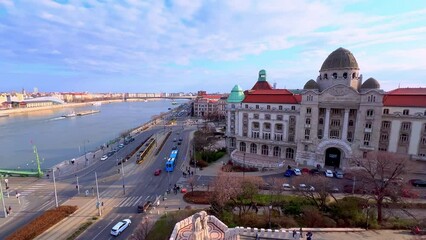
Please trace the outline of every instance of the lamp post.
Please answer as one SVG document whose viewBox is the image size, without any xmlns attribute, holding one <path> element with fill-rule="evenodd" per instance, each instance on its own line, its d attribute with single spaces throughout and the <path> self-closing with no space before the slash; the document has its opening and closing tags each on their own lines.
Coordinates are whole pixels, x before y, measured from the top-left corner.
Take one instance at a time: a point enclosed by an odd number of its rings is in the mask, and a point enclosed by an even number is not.
<svg viewBox="0 0 426 240">
<path fill-rule="evenodd" d="M 57 192 L 56 185 L 55 174 L 55 170 L 54 168 L 52 169 L 53 179 L 54 186 L 55 202 L 56 208 L 58 208 L 58 201 Z"/>
<path fill-rule="evenodd" d="M 122 160 L 121 167 L 122 176 L 123 188 L 123 195 L 125 195 L 125 185 L 124 170 L 124 166 L 123 168 L 124 163 Z"/>
<path fill-rule="evenodd" d="M 6 207 L 5 205 L 3 192 L 2 187 L 1 180 L 0 183 L 0 194 L 1 194 L 0 196 L 2 200 L 3 209 L 4 213 L 4 217 L 7 218 L 7 214 Z"/>
<path fill-rule="evenodd" d="M 76 186 L 78 194 L 80 194 L 80 189 L 79 185 L 78 176 L 76 175 L 75 174 L 76 178 L 76 183 L 77 185 Z"/>
<path fill-rule="evenodd" d="M 85 166 L 89 165 L 88 164 L 88 161 L 86 149 L 85 145 L 86 141 L 85 139 L 84 144 L 84 152 L 85 162 Z"/>
<path fill-rule="evenodd" d="M 366 224 L 366 230 L 368 230 L 369 224 L 368 226 L 369 222 L 369 215 L 370 205 L 368 205 L 367 208 Z"/>
<path fill-rule="evenodd" d="M 269 208 L 269 229 L 271 229 L 271 215 L 272 205 L 270 205 Z"/>
<path fill-rule="evenodd" d="M 245 161 L 245 157 L 246 153 L 244 150 L 243 155 L 243 180 L 245 176 L 245 168 L 246 166 Z"/>
<path fill-rule="evenodd" d="M 95 171 L 95 181 L 96 185 L 97 197 L 97 201 L 96 205 L 98 209 L 98 213 L 100 217 L 102 215 L 100 203 L 99 191 L 97 178 L 97 174 Z"/>
</svg>

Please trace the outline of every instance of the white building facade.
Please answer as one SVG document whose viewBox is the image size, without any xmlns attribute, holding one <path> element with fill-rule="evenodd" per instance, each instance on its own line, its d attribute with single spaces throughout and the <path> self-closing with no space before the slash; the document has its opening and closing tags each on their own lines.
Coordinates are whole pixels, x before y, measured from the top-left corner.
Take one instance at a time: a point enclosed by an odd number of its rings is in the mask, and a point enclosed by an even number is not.
<svg viewBox="0 0 426 240">
<path fill-rule="evenodd" d="M 282 164 L 301 164 L 314 166 L 319 165 L 323 167 L 348 168 L 352 158 L 365 156 L 369 151 L 385 151 L 409 154 L 413 159 L 426 160 L 426 88 L 401 88 L 385 93 L 380 87 L 379 82 L 372 78 L 363 81 L 357 61 L 350 51 L 340 48 L 330 54 L 324 62 L 315 81 L 309 80 L 300 94 L 294 94 L 284 89 L 273 89 L 266 79 L 266 71 L 260 70 L 258 80 L 251 90 L 243 91 L 237 86 L 232 90 L 227 107 L 227 145 L 233 161 L 241 164 L 264 167 L 282 166 Z"/>
</svg>

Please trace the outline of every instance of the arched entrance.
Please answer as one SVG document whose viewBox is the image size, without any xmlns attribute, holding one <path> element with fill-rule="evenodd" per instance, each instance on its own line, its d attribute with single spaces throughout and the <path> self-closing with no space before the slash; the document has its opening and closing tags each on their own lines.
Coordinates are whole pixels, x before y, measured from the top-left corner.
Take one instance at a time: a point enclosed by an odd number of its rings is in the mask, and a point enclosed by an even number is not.
<svg viewBox="0 0 426 240">
<path fill-rule="evenodd" d="M 325 153 L 325 166 L 329 166 L 338 168 L 340 167 L 341 157 L 341 152 L 338 148 L 332 147 L 330 148 L 328 148 Z"/>
</svg>

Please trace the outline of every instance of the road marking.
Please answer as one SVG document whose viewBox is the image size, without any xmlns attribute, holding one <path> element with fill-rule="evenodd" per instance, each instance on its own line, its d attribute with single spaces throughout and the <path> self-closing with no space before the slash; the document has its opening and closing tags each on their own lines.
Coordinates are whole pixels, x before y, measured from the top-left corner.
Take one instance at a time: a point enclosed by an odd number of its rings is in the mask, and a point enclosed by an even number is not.
<svg viewBox="0 0 426 240">
<path fill-rule="evenodd" d="M 134 202 L 138 197 L 136 196 L 137 197 L 133 197 L 132 196 L 131 201 L 129 201 L 126 205 L 126 207 L 132 206 Z"/>
<path fill-rule="evenodd" d="M 115 221 L 117 221 L 115 220 L 119 217 L 117 216 L 113 219 L 101 230 L 99 232 L 96 236 L 93 237 L 93 240 L 97 238 L 111 223 Z"/>
<path fill-rule="evenodd" d="M 119 207 L 123 207 L 130 199 L 131 198 L 126 198 L 126 200 L 125 201 L 121 203 Z"/>
<path fill-rule="evenodd" d="M 151 196 L 148 195 L 145 199 L 145 201 Z"/>
<path fill-rule="evenodd" d="M 141 200 L 142 196 L 140 196 L 134 204 L 133 206 L 137 205 L 140 200 Z"/>
</svg>

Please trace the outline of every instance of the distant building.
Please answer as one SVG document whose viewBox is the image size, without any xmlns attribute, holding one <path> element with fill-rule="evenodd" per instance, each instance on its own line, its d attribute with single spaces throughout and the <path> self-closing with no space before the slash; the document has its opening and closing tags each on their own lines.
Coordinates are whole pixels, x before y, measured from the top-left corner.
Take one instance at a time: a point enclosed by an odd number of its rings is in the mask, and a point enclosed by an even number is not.
<svg viewBox="0 0 426 240">
<path fill-rule="evenodd" d="M 364 81 L 356 60 L 350 51 L 340 48 L 330 54 L 324 62 L 315 81 L 310 79 L 297 94 L 285 89 L 274 89 L 266 80 L 266 71 L 260 70 L 258 80 L 250 90 L 243 91 L 238 85 L 233 88 L 227 102 L 227 146 L 233 160 L 238 163 L 263 167 L 281 167 L 284 161 L 288 164 L 303 164 L 342 168 L 350 167 L 350 158 L 364 156 L 370 151 L 384 151 L 408 154 L 414 159 L 426 160 L 426 88 L 399 88 L 389 92 L 381 91 L 379 82 L 372 77 Z"/>
<path fill-rule="evenodd" d="M 208 94 L 204 91 L 199 91 L 196 99 L 194 100 L 193 105 L 193 110 L 194 116 L 199 117 L 212 118 L 217 119 L 221 119 L 225 117 L 226 110 L 225 112 L 226 100 L 227 94 Z"/>
</svg>

